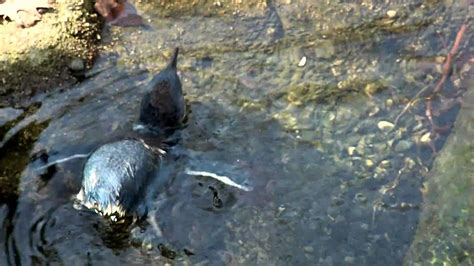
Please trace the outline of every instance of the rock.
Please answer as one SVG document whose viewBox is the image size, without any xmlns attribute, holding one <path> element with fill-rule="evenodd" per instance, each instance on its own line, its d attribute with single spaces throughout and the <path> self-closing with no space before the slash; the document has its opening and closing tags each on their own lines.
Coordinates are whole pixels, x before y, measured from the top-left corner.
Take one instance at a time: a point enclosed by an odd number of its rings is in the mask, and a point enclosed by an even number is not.
<svg viewBox="0 0 474 266">
<path fill-rule="evenodd" d="M 472 81 L 463 97 L 463 105 L 460 110 L 453 129 L 444 146 L 436 157 L 433 166 L 423 184 L 423 204 L 418 226 L 413 241 L 405 259 L 404 265 L 421 265 L 430 260 L 440 265 L 472 265 L 474 241 L 474 201 L 472 195 L 474 184 L 473 171 L 474 173 L 474 111 L 474 85 Z"/>
<path fill-rule="evenodd" d="M 397 16 L 397 12 L 394 10 L 388 10 L 386 14 L 387 14 L 388 17 L 393 18 Z"/>
<path fill-rule="evenodd" d="M 355 262 L 355 258 L 351 256 L 347 256 L 344 258 L 344 262 L 349 264 L 353 264 Z"/>
<path fill-rule="evenodd" d="M 348 155 L 353 156 L 355 151 L 356 151 L 356 147 L 351 146 L 347 148 Z"/>
<path fill-rule="evenodd" d="M 423 143 L 429 143 L 431 140 L 431 134 L 432 133 L 428 132 L 424 134 L 420 137 L 420 142 Z"/>
<path fill-rule="evenodd" d="M 308 253 L 312 253 L 314 250 L 315 249 L 311 246 L 306 246 L 303 248 L 304 252 Z"/>
<path fill-rule="evenodd" d="M 390 122 L 386 121 L 381 121 L 379 122 L 378 122 L 377 126 L 380 130 L 384 131 L 388 131 L 392 129 L 394 126 L 394 124 Z"/>
<path fill-rule="evenodd" d="M 391 164 L 389 160 L 384 160 L 380 162 L 379 166 L 383 168 L 387 168 L 390 167 Z"/>
<path fill-rule="evenodd" d="M 84 60 L 83 60 L 79 58 L 75 58 L 73 59 L 72 59 L 68 66 L 70 70 L 75 71 L 80 71 L 85 69 L 85 65 Z"/>
<path fill-rule="evenodd" d="M 411 148 L 412 144 L 413 143 L 407 140 L 400 140 L 395 146 L 394 150 L 397 152 L 402 152 L 407 150 Z"/>
<path fill-rule="evenodd" d="M 363 203 L 367 202 L 367 198 L 364 194 L 360 193 L 357 193 L 354 197 L 354 199 L 356 202 Z"/>
<path fill-rule="evenodd" d="M 298 67 L 304 67 L 306 64 L 307 59 L 304 55 L 299 62 L 298 65 Z"/>
<path fill-rule="evenodd" d="M 343 199 L 340 197 L 333 197 L 331 200 L 331 205 L 334 206 L 339 206 L 343 204 L 344 204 L 344 199 Z"/>
<path fill-rule="evenodd" d="M 366 160 L 365 161 L 365 165 L 370 168 L 371 167 L 375 166 L 374 165 L 374 162 L 372 160 L 368 159 Z"/>
</svg>

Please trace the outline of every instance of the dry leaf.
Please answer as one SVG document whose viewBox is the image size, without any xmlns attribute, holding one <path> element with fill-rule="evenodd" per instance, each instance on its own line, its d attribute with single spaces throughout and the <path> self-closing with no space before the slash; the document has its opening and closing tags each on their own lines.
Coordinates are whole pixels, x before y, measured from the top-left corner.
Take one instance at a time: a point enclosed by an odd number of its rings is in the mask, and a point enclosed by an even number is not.
<svg viewBox="0 0 474 266">
<path fill-rule="evenodd" d="M 123 26 L 138 26 L 143 25 L 143 21 L 140 15 L 137 14 L 137 11 L 134 6 L 125 0 L 97 0 L 95 4 L 95 8 L 98 13 L 106 19 L 106 21 L 112 25 Z"/>
</svg>

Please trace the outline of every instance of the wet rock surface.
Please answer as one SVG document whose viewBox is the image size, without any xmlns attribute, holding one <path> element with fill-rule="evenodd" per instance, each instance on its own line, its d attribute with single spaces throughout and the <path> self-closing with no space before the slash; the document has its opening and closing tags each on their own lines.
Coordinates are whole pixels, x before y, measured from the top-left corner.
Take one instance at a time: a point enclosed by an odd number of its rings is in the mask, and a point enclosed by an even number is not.
<svg viewBox="0 0 474 266">
<path fill-rule="evenodd" d="M 470 85 L 465 95 L 464 102 L 454 127 L 452 135 L 448 139 L 443 149 L 435 160 L 433 168 L 424 183 L 423 192 L 425 201 L 416 235 L 414 241 L 406 259 L 406 264 L 421 263 L 429 261 L 433 263 L 464 264 L 468 265 L 474 263 L 474 239 L 473 235 L 474 215 L 474 200 L 472 196 L 474 185 L 473 173 L 474 169 L 474 111 L 474 85 L 472 77 Z"/>
</svg>

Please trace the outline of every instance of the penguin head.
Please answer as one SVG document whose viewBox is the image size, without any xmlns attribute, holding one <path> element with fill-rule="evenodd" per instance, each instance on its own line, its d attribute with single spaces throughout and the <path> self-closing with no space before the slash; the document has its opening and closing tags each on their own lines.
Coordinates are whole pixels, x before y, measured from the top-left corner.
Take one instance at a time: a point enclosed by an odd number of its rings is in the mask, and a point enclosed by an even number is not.
<svg viewBox="0 0 474 266">
<path fill-rule="evenodd" d="M 185 103 L 180 79 L 177 73 L 177 61 L 179 49 L 176 48 L 172 57 L 165 69 L 156 74 L 148 85 L 147 91 L 142 100 L 139 120 L 143 124 L 154 129 L 166 130 L 180 127 L 184 119 L 186 111 Z"/>
</svg>

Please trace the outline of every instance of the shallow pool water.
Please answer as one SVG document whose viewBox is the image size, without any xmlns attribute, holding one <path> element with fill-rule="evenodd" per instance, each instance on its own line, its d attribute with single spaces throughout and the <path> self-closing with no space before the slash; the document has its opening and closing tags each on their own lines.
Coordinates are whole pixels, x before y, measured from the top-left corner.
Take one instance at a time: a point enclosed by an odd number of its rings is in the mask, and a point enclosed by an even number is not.
<svg viewBox="0 0 474 266">
<path fill-rule="evenodd" d="M 132 265 L 172 263 L 210 265 L 288 265 L 314 264 L 401 265 L 416 230 L 422 199 L 422 183 L 437 152 L 441 149 L 459 108 L 455 94 L 465 88 L 462 64 L 457 68 L 433 102 L 436 123 L 448 128 L 434 135 L 426 114 L 426 94 L 416 95 L 420 90 L 434 86 L 442 74 L 437 69 L 441 55 L 446 53 L 466 15 L 463 3 L 411 1 L 398 1 L 389 5 L 382 1 L 366 1 L 310 4 L 305 1 L 269 1 L 258 9 L 162 17 L 159 9 L 143 0 L 135 4 L 149 25 L 142 28 L 114 28 L 107 32 L 100 57 L 81 83 L 37 98 L 36 107 L 14 116 L 3 131 L 2 165 L 15 168 L 19 176 L 19 196 L 10 195 L 0 210 L 1 233 L 0 264 L 51 264 Z M 114 226 L 92 212 L 74 210 L 71 198 L 79 190 L 84 159 L 73 160 L 42 171 L 34 170 L 47 162 L 73 155 L 89 153 L 103 143 L 122 138 L 130 131 L 138 116 L 139 104 L 147 83 L 164 65 L 175 45 L 181 48 L 178 67 L 189 107 L 188 124 L 179 134 L 179 142 L 165 159 L 162 172 L 169 180 L 165 188 L 155 191 L 149 222 L 142 225 Z M 253 187 L 253 191 L 245 192 L 204 177 L 189 176 L 184 171 L 190 165 L 230 176 Z M 35 134 L 29 138 L 20 136 L 26 129 Z M 419 99 L 404 113 L 405 108 L 413 98 Z M 18 152 L 16 142 L 28 142 Z"/>
</svg>

